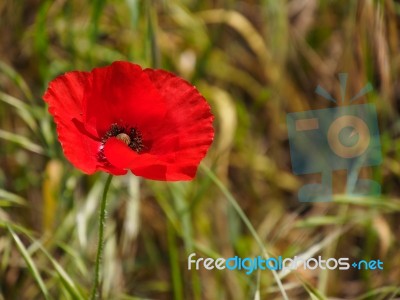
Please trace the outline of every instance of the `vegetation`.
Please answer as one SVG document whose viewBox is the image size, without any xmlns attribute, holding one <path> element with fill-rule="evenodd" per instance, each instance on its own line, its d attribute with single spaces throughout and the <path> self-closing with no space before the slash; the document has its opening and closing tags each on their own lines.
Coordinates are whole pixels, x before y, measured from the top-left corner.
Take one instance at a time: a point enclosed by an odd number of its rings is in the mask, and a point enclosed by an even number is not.
<svg viewBox="0 0 400 300">
<path fill-rule="evenodd" d="M 395 299 L 400 297 L 400 262 L 398 221 L 400 216 L 400 152 L 399 83 L 400 65 L 399 36 L 400 4 L 395 0 L 347 1 L 286 0 L 204 1 L 72 0 L 4 0 L 0 5 L 0 299 L 86 299 L 92 288 L 98 229 L 98 208 L 107 174 L 84 175 L 65 160 L 55 132 L 55 126 L 41 97 L 49 81 L 69 70 L 87 70 L 119 60 L 128 60 L 146 67 L 158 67 L 172 71 L 196 85 L 209 101 L 215 114 L 216 139 L 193 182 L 168 183 L 143 180 L 131 174 L 113 179 L 108 196 L 108 214 L 105 239 L 102 291 L 102 299 L 283 299 L 285 294 L 291 299 Z M 296 194 L 303 184 L 320 180 L 320 175 L 295 176 L 292 172 L 286 124 L 286 113 L 335 106 L 314 93 L 316 86 L 321 85 L 336 98 L 341 98 L 337 73 L 348 72 L 347 97 L 354 95 L 369 81 L 376 88 L 361 100 L 377 105 L 383 161 L 379 167 L 361 169 L 360 176 L 377 180 L 382 185 L 382 197 L 355 197 L 344 194 L 347 172 L 335 171 L 333 201 L 324 203 L 300 203 Z M 379 259 L 384 262 L 384 270 L 297 270 L 288 274 L 277 271 L 277 276 L 267 270 L 246 275 L 244 271 L 188 270 L 186 257 L 194 251 L 198 257 L 255 257 L 266 254 L 275 257 L 348 257 L 352 260 Z"/>
</svg>

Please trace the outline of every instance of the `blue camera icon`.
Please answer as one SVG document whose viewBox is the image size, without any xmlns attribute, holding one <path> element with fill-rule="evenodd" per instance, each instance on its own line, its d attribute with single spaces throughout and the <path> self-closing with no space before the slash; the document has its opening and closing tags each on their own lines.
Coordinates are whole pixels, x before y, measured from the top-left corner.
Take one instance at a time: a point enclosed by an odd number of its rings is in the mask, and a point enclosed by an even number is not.
<svg viewBox="0 0 400 300">
<path fill-rule="evenodd" d="M 299 201 L 304 202 L 330 201 L 332 197 L 332 174 L 334 170 L 348 170 L 348 175 L 352 171 L 367 166 L 376 166 L 381 164 L 382 158 L 381 147 L 376 109 L 373 104 L 360 104 L 354 105 L 340 106 L 333 108 L 306 111 L 287 114 L 287 123 L 290 151 L 293 173 L 297 175 L 317 173 L 322 173 L 322 183 L 307 184 L 299 190 Z M 353 188 L 349 190 L 350 182 L 350 176 L 347 180 L 348 193 L 354 194 L 375 195 L 380 195 L 380 186 L 377 182 L 367 179 L 358 179 Z"/>
</svg>

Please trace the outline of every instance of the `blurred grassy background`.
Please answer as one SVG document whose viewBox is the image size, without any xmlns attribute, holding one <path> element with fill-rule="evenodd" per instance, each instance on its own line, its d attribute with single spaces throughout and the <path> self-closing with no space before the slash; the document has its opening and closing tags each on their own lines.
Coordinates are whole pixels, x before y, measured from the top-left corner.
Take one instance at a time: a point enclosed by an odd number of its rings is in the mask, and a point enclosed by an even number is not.
<svg viewBox="0 0 400 300">
<path fill-rule="evenodd" d="M 400 185 L 400 107 L 399 2 L 392 0 L 329 1 L 307 0 L 253 0 L 237 1 L 227 0 L 183 1 L 95 0 L 2 0 L 0 6 L 0 299 L 85 299 L 90 292 L 97 239 L 97 208 L 105 179 L 105 173 L 87 177 L 73 168 L 64 158 L 55 133 L 55 126 L 41 98 L 51 78 L 70 70 L 87 70 L 119 60 L 129 60 L 145 67 L 158 66 L 176 73 L 193 82 L 209 101 L 216 116 L 216 140 L 196 179 L 188 183 L 171 183 L 144 181 L 131 175 L 115 178 L 110 191 L 104 260 L 103 299 L 282 299 L 277 282 L 269 271 L 247 275 L 240 271 L 187 271 L 187 255 L 192 252 L 210 257 L 256 256 L 262 253 L 256 239 L 261 240 L 270 255 L 289 257 L 296 255 L 366 259 L 382 259 L 385 271 L 358 271 L 300 270 L 287 274 L 279 274 L 289 299 L 400 299 L 400 254 L 399 249 Z M 326 107 L 331 104 L 313 93 L 318 83 L 338 98 L 340 93 L 336 75 L 340 72 L 349 72 L 348 96 L 353 95 L 369 81 L 376 87 L 363 101 L 375 103 L 378 111 L 384 160 L 381 167 L 362 171 L 362 176 L 378 180 L 382 185 L 383 196 L 378 198 L 351 198 L 342 194 L 346 173 L 336 172 L 334 201 L 330 203 L 300 203 L 297 198 L 298 187 L 319 178 L 318 176 L 292 176 L 285 120 L 286 113 Z M 232 201 L 239 204 L 256 230 L 256 238 L 235 210 Z"/>
</svg>

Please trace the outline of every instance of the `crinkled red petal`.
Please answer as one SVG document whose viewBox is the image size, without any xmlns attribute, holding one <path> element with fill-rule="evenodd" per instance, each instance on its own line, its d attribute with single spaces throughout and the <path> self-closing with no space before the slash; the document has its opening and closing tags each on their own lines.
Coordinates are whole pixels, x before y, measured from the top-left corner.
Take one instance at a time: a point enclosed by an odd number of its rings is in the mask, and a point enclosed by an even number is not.
<svg viewBox="0 0 400 300">
<path fill-rule="evenodd" d="M 144 140 L 149 149 L 142 154 L 137 154 L 128 147 L 115 139 L 109 139 L 104 148 L 104 153 L 109 162 L 119 168 L 128 168 L 135 174 L 150 179 L 174 181 L 179 180 L 190 180 L 195 176 L 197 168 L 201 160 L 206 154 L 213 140 L 214 132 L 212 125 L 213 119 L 208 103 L 192 85 L 185 81 L 166 71 L 146 69 L 145 72 L 165 104 L 166 114 L 162 118 L 153 117 L 153 131 L 144 132 L 145 128 L 139 127 L 143 132 Z"/>
<path fill-rule="evenodd" d="M 140 66 L 127 62 L 115 62 L 109 66 L 100 68 L 95 68 L 92 72 L 92 85 L 87 95 L 87 99 L 85 107 L 85 123 L 96 129 L 99 136 L 103 136 L 109 129 L 112 123 L 116 123 L 123 126 L 129 126 L 141 128 L 143 134 L 153 133 L 155 124 L 154 120 L 162 120 L 165 116 L 167 112 L 165 102 Z"/>
<path fill-rule="evenodd" d="M 98 170 L 103 170 L 116 175 L 126 174 L 126 170 L 116 168 L 99 161 L 98 155 L 101 144 L 100 140 L 87 131 L 83 123 L 83 108 L 85 96 L 85 89 L 90 85 L 91 75 L 87 72 L 70 72 L 58 77 L 49 84 L 49 87 L 43 97 L 49 106 L 49 112 L 53 115 L 57 128 L 57 134 L 65 155 L 72 164 L 87 174 L 91 174 Z"/>
<path fill-rule="evenodd" d="M 193 165 L 192 161 L 187 161 L 185 165 L 183 161 L 176 165 L 176 157 L 175 153 L 160 155 L 156 155 L 148 153 L 139 154 L 133 151 L 121 141 L 115 138 L 110 138 L 106 143 L 104 147 L 104 154 L 111 163 L 117 167 L 122 168 L 130 168 L 135 175 L 154 180 L 172 181 L 185 180 L 190 180 L 194 178 L 197 168 L 197 164 Z"/>
</svg>

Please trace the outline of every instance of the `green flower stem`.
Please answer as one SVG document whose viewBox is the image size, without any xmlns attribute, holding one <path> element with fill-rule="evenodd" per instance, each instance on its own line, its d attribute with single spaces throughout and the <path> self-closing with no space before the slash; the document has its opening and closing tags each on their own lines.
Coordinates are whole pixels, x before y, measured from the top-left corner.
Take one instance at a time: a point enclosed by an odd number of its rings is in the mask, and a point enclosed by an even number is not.
<svg viewBox="0 0 400 300">
<path fill-rule="evenodd" d="M 100 219 L 99 220 L 99 232 L 97 252 L 96 258 L 95 271 L 95 276 L 94 283 L 90 299 L 94 300 L 98 298 L 98 294 L 100 283 L 100 271 L 102 259 L 103 250 L 104 246 L 104 233 L 106 221 L 106 209 L 107 199 L 106 201 L 108 191 L 110 186 L 113 175 L 110 174 L 108 177 L 104 187 L 99 215 Z"/>
</svg>

